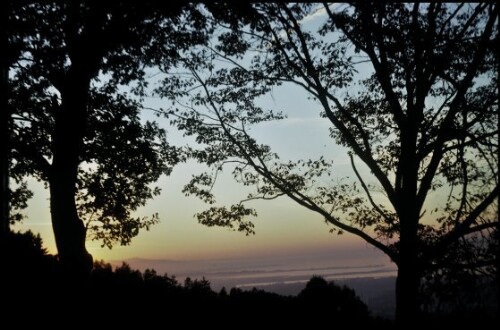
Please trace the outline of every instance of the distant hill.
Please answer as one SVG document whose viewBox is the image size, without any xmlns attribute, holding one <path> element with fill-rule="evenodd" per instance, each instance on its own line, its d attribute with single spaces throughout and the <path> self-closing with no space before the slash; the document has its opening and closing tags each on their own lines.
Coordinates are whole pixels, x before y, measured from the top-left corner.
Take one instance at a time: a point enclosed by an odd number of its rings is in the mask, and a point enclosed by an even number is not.
<svg viewBox="0 0 500 330">
<path fill-rule="evenodd" d="M 374 315 L 390 319 L 394 318 L 395 304 L 395 277 L 381 277 L 379 278 L 373 277 L 342 279 L 335 279 L 334 282 L 339 285 L 345 285 L 355 290 L 356 293 L 367 306 Z M 260 285 L 256 288 L 282 295 L 297 295 L 305 286 L 307 281 L 292 283 L 277 283 L 266 285 Z M 243 285 L 241 288 L 250 289 L 250 287 Z"/>
<path fill-rule="evenodd" d="M 126 260 L 132 267 L 142 270 L 153 268 L 161 274 L 166 273 L 174 275 L 181 281 L 187 277 L 196 278 L 204 277 L 209 280 L 213 289 L 217 291 L 223 287 L 228 288 L 236 287 L 246 290 L 256 288 L 286 296 L 290 295 L 295 296 L 302 290 L 313 275 L 319 275 L 340 285 L 345 285 L 355 290 L 358 295 L 371 311 L 375 315 L 390 319 L 394 317 L 395 301 L 395 269 L 393 265 L 382 264 L 354 265 L 329 265 L 325 262 L 320 263 L 306 267 L 297 263 L 282 264 L 275 262 L 262 262 L 262 260 L 204 260 L 191 260 L 181 261 L 161 259 L 149 259 L 135 258 Z M 118 266 L 121 262 L 116 261 L 111 263 Z"/>
</svg>

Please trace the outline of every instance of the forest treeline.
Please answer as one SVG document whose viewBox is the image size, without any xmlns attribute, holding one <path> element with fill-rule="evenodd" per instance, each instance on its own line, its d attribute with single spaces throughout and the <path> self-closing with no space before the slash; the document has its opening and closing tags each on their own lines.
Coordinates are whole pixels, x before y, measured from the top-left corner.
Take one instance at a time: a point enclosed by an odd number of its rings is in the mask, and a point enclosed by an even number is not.
<svg viewBox="0 0 500 330">
<path fill-rule="evenodd" d="M 52 319 L 52 313 L 64 313 L 76 323 L 90 325 L 98 323 L 102 325 L 110 324 L 128 326 L 135 324 L 145 326 L 145 324 L 157 325 L 166 322 L 190 324 L 218 325 L 223 328 L 230 327 L 233 320 L 245 320 L 246 325 L 259 325 L 263 324 L 289 326 L 300 324 L 310 326 L 319 326 L 332 323 L 339 325 L 384 327 L 388 329 L 395 328 L 393 321 L 374 316 L 353 289 L 330 282 L 318 276 L 314 276 L 304 285 L 304 289 L 296 296 L 285 296 L 259 289 L 243 290 L 239 288 L 222 288 L 218 293 L 212 289 L 209 280 L 185 278 L 183 282 L 178 281 L 174 275 L 159 274 L 152 268 L 142 272 L 132 268 L 125 262 L 116 267 L 103 261 L 95 261 L 93 269 L 86 283 L 70 281 L 62 269 L 55 256 L 47 253 L 39 236 L 29 232 L 11 234 L 9 240 L 1 245 L 2 275 L 1 291 L 5 304 L 6 320 L 17 319 L 29 309 L 33 321 L 39 325 L 48 320 L 53 323 L 63 319 Z M 419 321 L 445 325 L 486 324 L 494 319 L 494 313 L 486 302 L 481 305 L 462 306 L 437 315 L 430 313 Z M 81 309 L 88 309 L 92 316 L 82 318 Z"/>
<path fill-rule="evenodd" d="M 93 323 L 89 320 L 81 317 L 81 310 L 87 308 L 98 316 L 91 316 L 98 322 L 129 325 L 133 322 L 180 322 L 184 325 L 202 322 L 212 325 L 239 318 L 249 324 L 257 324 L 261 322 L 274 322 L 286 325 L 309 321 L 313 324 L 320 324 L 334 318 L 338 323 L 367 324 L 391 324 L 388 322 L 371 317 L 367 307 L 356 295 L 354 291 L 344 286 L 338 286 L 319 277 L 313 277 L 298 296 L 284 296 L 255 289 L 247 291 L 237 288 L 224 288 L 215 293 L 207 279 L 194 279 L 186 278 L 181 284 L 174 275 L 161 275 L 151 268 L 143 272 L 133 269 L 126 263 L 114 268 L 110 264 L 103 261 L 96 261 L 89 277 L 85 283 L 70 281 L 63 271 L 55 256 L 49 254 L 43 247 L 41 237 L 30 232 L 12 234 L 6 246 L 1 249 L 3 280 L 1 284 L 2 297 L 7 303 L 5 316 L 15 318 L 24 313 L 29 305 L 30 313 L 48 315 L 53 312 L 74 314 L 82 324 Z"/>
</svg>

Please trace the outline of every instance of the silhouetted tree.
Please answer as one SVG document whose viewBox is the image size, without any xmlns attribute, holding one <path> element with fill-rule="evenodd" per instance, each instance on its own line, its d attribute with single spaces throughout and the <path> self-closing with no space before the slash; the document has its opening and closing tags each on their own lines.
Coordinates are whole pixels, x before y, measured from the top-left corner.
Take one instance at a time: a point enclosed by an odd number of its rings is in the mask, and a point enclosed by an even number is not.
<svg viewBox="0 0 500 330">
<path fill-rule="evenodd" d="M 310 314 L 314 312 L 336 320 L 337 322 L 342 321 L 346 321 L 358 323 L 366 322 L 369 318 L 368 308 L 356 295 L 353 290 L 345 286 L 341 287 L 336 285 L 332 282 L 327 282 L 324 278 L 317 276 L 313 276 L 308 282 L 303 290 L 298 294 L 298 301 L 302 304 L 302 308 L 307 308 Z"/>
<path fill-rule="evenodd" d="M 193 280 L 189 277 L 187 277 L 184 282 L 183 288 L 187 299 L 192 302 L 202 305 L 214 300 L 218 296 L 211 288 L 210 282 L 206 279 L 204 277 L 200 280 L 197 279 Z"/>
<path fill-rule="evenodd" d="M 9 127 L 10 114 L 7 108 L 8 100 L 8 76 L 9 64 L 7 55 L 8 43 L 8 34 L 7 30 L 8 14 L 10 7 L 10 1 L 6 1 L 1 4 L 0 46 L 3 50 L 0 56 L 0 108 L 1 114 L 0 125 L 0 155 L 1 159 L 0 170 L 1 179 L 0 196 L 0 240 L 4 240 L 8 234 L 9 230 L 9 197 L 8 193 L 9 189 Z"/>
<path fill-rule="evenodd" d="M 257 213 L 244 202 L 260 199 L 269 200 L 284 196 L 322 216 L 334 231 L 352 233 L 384 252 L 398 266 L 396 318 L 402 324 L 415 324 L 419 310 L 419 286 L 426 269 L 439 268 L 439 263 L 456 241 L 482 233 L 486 238 L 499 220 L 491 210 L 499 193 L 497 152 L 498 72 L 498 54 L 495 47 L 498 34 L 498 7 L 494 4 L 396 4 L 357 3 L 348 5 L 254 4 L 253 21 L 231 29 L 221 25 L 217 44 L 196 53 L 196 61 L 186 61 L 185 66 L 192 75 L 176 85 L 199 87 L 191 96 L 181 89 L 166 96 L 176 101 L 181 97 L 188 98 L 187 106 L 178 103 L 170 113 L 175 123 L 189 135 L 195 136 L 201 148 L 191 150 L 193 157 L 209 165 L 214 171 L 195 176 L 184 190 L 211 204 L 215 203 L 212 188 L 219 172 L 230 165 L 234 178 L 246 186 L 255 186 L 257 190 L 241 202 L 230 207 L 213 207 L 197 215 L 199 222 L 209 226 L 224 226 L 253 234 L 253 224 L 247 219 Z M 344 181 L 341 185 L 328 179 L 333 165 L 325 159 L 282 162 L 269 146 L 259 144 L 250 131 L 252 125 L 284 118 L 282 114 L 263 109 L 259 99 L 277 86 L 288 83 L 302 87 L 321 109 L 321 116 L 331 124 L 330 135 L 339 144 L 347 148 L 353 172 L 358 182 Z M 318 32 L 309 30 L 306 21 L 321 15 L 325 19 Z M 371 173 L 365 175 L 358 167 L 360 160 Z M 444 195 L 441 206 L 428 201 Z M 367 74 L 358 77 L 356 69 Z"/>
<path fill-rule="evenodd" d="M 19 310 L 19 306 L 26 305 L 28 301 L 33 301 L 32 298 L 39 299 L 50 294 L 54 295 L 57 284 L 60 279 L 60 274 L 58 265 L 55 257 L 48 254 L 39 235 L 35 235 L 31 231 L 23 232 L 18 232 L 12 231 L 0 241 L 0 263 L 2 270 L 0 277 L 0 288 L 4 302 L 4 315 L 8 316 L 11 311 Z"/>
<path fill-rule="evenodd" d="M 219 298 L 225 300 L 223 299 L 227 299 L 228 295 L 226 288 L 223 286 L 219 292 Z"/>
<path fill-rule="evenodd" d="M 50 258 L 39 234 L 35 235 L 30 231 L 26 232 L 14 232 L 9 235 L 9 239 L 7 245 L 2 245 L 2 261 L 4 270 L 8 271 L 15 271 L 17 275 L 15 276 L 21 276 L 22 272 L 28 275 L 33 271 L 28 271 L 28 269 L 33 270 L 39 268 L 41 273 L 45 267 L 41 265 Z"/>
<path fill-rule="evenodd" d="M 177 149 L 168 145 L 164 131 L 154 123 L 140 121 L 141 100 L 146 94 L 145 69 L 161 60 L 162 69 L 168 70 L 178 60 L 180 51 L 204 40 L 203 19 L 193 7 L 180 2 L 170 2 L 163 7 L 148 1 L 134 1 L 108 2 L 83 0 L 67 2 L 56 1 L 26 2 L 10 14 L 10 21 L 28 21 L 31 29 L 21 37 L 27 46 L 23 51 L 21 58 L 12 68 L 10 108 L 14 111 L 13 132 L 12 175 L 17 177 L 32 176 L 46 183 L 50 191 L 50 204 L 53 227 L 60 260 L 71 274 L 87 275 L 92 266 L 92 259 L 85 249 L 85 237 L 102 241 L 103 245 L 110 247 L 115 243 L 128 244 L 141 228 L 148 228 L 158 220 L 156 215 L 144 218 L 135 218 L 130 214 L 159 192 L 159 188 L 150 186 L 161 174 L 169 174 L 172 166 L 180 160 Z"/>
<path fill-rule="evenodd" d="M 294 324 L 298 312 L 303 314 L 305 312 L 294 309 L 293 299 L 289 297 L 284 297 L 274 293 L 255 288 L 248 290 L 243 290 L 239 288 L 231 288 L 229 295 L 229 300 L 226 309 L 233 315 L 239 319 L 245 319 L 245 324 L 253 326 L 261 326 L 264 324 L 270 327 L 275 326 L 284 326 Z M 248 317 L 248 310 L 252 310 L 252 317 Z"/>
<path fill-rule="evenodd" d="M 23 201 L 19 201 L 17 198 L 30 195 L 26 188 L 22 185 L 10 191 L 9 179 L 11 175 L 9 170 L 10 166 L 10 130 L 12 110 L 8 107 L 9 91 L 9 70 L 13 63 L 19 60 L 25 45 L 22 40 L 22 37 L 26 32 L 28 26 L 25 22 L 13 21 L 11 13 L 21 6 L 20 2 L 8 0 L 1 3 L 0 41 L 2 50 L 0 54 L 0 105 L 1 113 L 0 132 L 1 136 L 0 151 L 1 158 L 0 169 L 1 174 L 0 207 L 0 239 L 6 239 L 9 232 L 9 224 L 14 221 L 19 219 L 21 214 L 13 212 L 11 210 L 24 207 Z"/>
<path fill-rule="evenodd" d="M 495 246 L 497 241 L 495 237 L 489 235 L 485 238 L 478 236 L 457 240 L 451 247 L 435 264 L 435 268 L 428 269 L 425 273 L 422 288 L 424 307 L 428 314 L 436 314 L 443 319 L 452 318 L 456 321 L 474 320 L 478 318 L 475 314 L 482 313 L 489 319 L 495 314 L 494 306 L 496 306 L 494 289 L 496 280 L 495 257 Z"/>
</svg>

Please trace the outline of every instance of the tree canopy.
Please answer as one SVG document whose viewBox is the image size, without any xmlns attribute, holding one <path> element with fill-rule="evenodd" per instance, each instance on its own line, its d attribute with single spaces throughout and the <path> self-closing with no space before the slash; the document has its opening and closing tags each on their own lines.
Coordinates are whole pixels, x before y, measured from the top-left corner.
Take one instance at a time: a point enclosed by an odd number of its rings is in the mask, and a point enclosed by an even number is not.
<svg viewBox="0 0 500 330">
<path fill-rule="evenodd" d="M 152 184 L 163 174 L 169 175 L 173 165 L 183 160 L 177 148 L 168 144 L 165 130 L 153 122 L 141 119 L 142 102 L 147 90 L 147 68 L 157 64 L 167 71 L 179 60 L 179 52 L 205 40 L 204 20 L 195 7 L 179 2 L 172 2 L 166 7 L 147 1 L 125 1 L 117 3 L 104 3 L 96 1 L 78 1 L 74 2 L 42 1 L 13 6 L 9 16 L 12 28 L 9 32 L 9 45 L 12 52 L 9 105 L 12 117 L 11 132 L 11 176 L 21 189 L 17 194 L 20 207 L 31 196 L 23 180 L 28 176 L 33 176 L 46 183 L 51 193 L 51 210 L 55 234 L 60 256 L 65 259 L 85 237 L 98 240 L 110 248 L 115 243 L 128 244 L 141 228 L 148 228 L 159 220 L 157 214 L 139 219 L 131 214 L 161 191 Z M 17 215 L 12 220 L 19 220 L 21 216 Z"/>
<path fill-rule="evenodd" d="M 462 241 L 487 239 L 498 222 L 493 203 L 499 194 L 498 169 L 498 58 L 495 46 L 498 34 L 498 7 L 493 4 L 370 4 L 356 3 L 351 5 L 254 4 L 251 23 L 231 28 L 221 24 L 211 46 L 190 54 L 195 60 L 183 62 L 192 75 L 166 81 L 164 96 L 171 98 L 176 107 L 169 113 L 173 122 L 188 135 L 195 136 L 200 146 L 192 149 L 192 156 L 211 167 L 213 171 L 194 176 L 184 190 L 211 204 L 216 202 L 212 188 L 220 171 L 229 167 L 235 180 L 256 190 L 241 202 L 231 206 L 215 206 L 197 215 L 199 222 L 211 226 L 224 226 L 253 234 L 253 223 L 247 218 L 257 213 L 247 202 L 257 199 L 269 200 L 284 196 L 321 215 L 334 231 L 352 233 L 386 253 L 398 267 L 397 297 L 398 305 L 397 317 L 400 322 L 412 322 L 419 309 L 418 289 L 421 278 L 430 269 L 443 266 L 443 258 Z M 323 157 L 296 161 L 284 161 L 266 145 L 251 134 L 251 127 L 267 121 L 284 119 L 287 114 L 260 107 L 260 99 L 274 88 L 287 84 L 301 86 L 316 103 L 322 117 L 331 124 L 330 134 L 334 142 L 348 148 L 352 171 L 357 180 L 336 185 L 332 163 Z M 323 19 L 319 30 L 311 30 L 306 23 L 312 19 Z M 442 195 L 443 202 L 436 206 L 428 201 Z M 359 170 L 359 162 L 368 168 L 369 174 Z M 190 94 L 178 86 L 190 86 Z"/>
<path fill-rule="evenodd" d="M 55 1 L 25 2 L 7 8 L 6 51 L 2 59 L 2 101 L 8 100 L 7 125 L 2 138 L 8 141 L 11 176 L 19 188 L 11 193 L 14 207 L 23 208 L 31 195 L 24 181 L 27 176 L 35 176 L 49 187 L 52 221 L 60 259 L 67 268 L 81 274 L 90 272 L 93 260 L 84 247 L 87 235 L 109 247 L 116 243 L 127 244 L 141 230 L 157 222 L 157 217 L 134 218 L 131 213 L 160 192 L 152 184 L 184 158 L 176 147 L 168 145 L 165 131 L 155 123 L 142 120 L 139 115 L 148 88 L 147 69 L 155 65 L 166 75 L 156 93 L 172 101 L 174 106 L 164 112 L 179 129 L 199 143 L 187 149 L 188 155 L 209 166 L 213 171 L 194 176 L 183 190 L 213 205 L 217 202 L 212 190 L 220 171 L 229 168 L 235 180 L 255 190 L 239 203 L 229 206 L 214 205 L 196 216 L 203 225 L 228 227 L 251 235 L 255 229 L 249 217 L 257 215 L 249 202 L 260 199 L 269 200 L 285 196 L 323 217 L 333 232 L 353 234 L 387 254 L 398 267 L 397 294 L 397 320 L 402 324 L 415 322 L 420 308 L 419 286 L 422 278 L 448 266 L 480 259 L 477 267 L 492 266 L 492 250 L 498 250 L 498 227 L 499 169 L 498 51 L 498 8 L 496 4 L 378 4 L 313 4 L 257 3 L 242 7 L 219 4 L 198 5 L 174 2 L 165 7 L 149 1 L 98 2 L 82 1 L 66 2 Z M 263 107 L 260 100 L 285 84 L 302 88 L 328 125 L 332 143 L 345 147 L 355 180 L 337 180 L 332 162 L 322 155 L 317 159 L 285 160 L 252 134 L 251 128 L 266 122 L 286 119 L 286 113 Z M 322 20 L 317 30 L 307 23 Z M 7 167 L 1 170 L 5 181 Z M 13 222 L 22 216 L 13 214 Z"/>
</svg>

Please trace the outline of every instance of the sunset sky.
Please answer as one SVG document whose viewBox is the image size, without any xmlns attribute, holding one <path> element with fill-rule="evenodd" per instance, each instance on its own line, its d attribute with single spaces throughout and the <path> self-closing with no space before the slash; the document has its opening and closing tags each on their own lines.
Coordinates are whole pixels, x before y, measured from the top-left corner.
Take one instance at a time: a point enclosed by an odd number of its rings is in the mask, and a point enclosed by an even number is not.
<svg viewBox="0 0 500 330">
<path fill-rule="evenodd" d="M 89 250 L 96 259 L 116 260 L 135 257 L 177 259 L 191 259 L 218 258 L 275 254 L 277 255 L 302 252 L 325 251 L 338 248 L 363 247 L 364 243 L 350 235 L 337 236 L 329 233 L 329 228 L 320 217 L 284 197 L 274 201 L 264 201 L 255 203 L 259 216 L 255 219 L 256 235 L 248 236 L 238 232 L 231 232 L 224 228 L 208 228 L 197 223 L 194 214 L 204 209 L 205 205 L 195 197 L 185 197 L 181 191 L 184 184 L 190 179 L 191 175 L 201 172 L 205 167 L 194 162 L 177 165 L 170 177 L 162 177 L 159 183 L 163 193 L 137 212 L 138 217 L 158 212 L 162 223 L 153 226 L 150 232 L 143 231 L 128 247 L 115 246 L 112 250 L 101 248 L 98 242 L 88 242 Z M 261 141 L 269 144 L 285 159 L 294 159 L 323 156 L 335 161 L 334 171 L 339 178 L 350 174 L 350 166 L 347 162 L 346 150 L 337 147 L 328 136 L 328 121 L 319 117 L 319 109 L 296 87 L 287 87 L 274 93 L 274 107 L 286 110 L 290 117 L 279 122 L 265 124 L 253 130 L 256 137 Z M 51 228 L 48 195 L 42 184 L 33 180 L 30 185 L 36 193 L 26 213 L 29 217 L 15 229 L 30 229 L 41 234 L 50 252 L 55 253 L 55 245 Z M 236 202 L 245 197 L 248 191 L 235 182 L 228 176 L 223 176 L 215 190 L 219 204 Z M 170 127 L 168 131 L 171 142 L 182 144 L 184 140 L 180 138 L 180 134 Z M 158 119 L 160 123 L 167 125 L 166 119 Z"/>
<path fill-rule="evenodd" d="M 194 214 L 208 207 L 194 197 L 186 197 L 181 191 L 192 175 L 203 171 L 204 167 L 194 162 L 177 165 L 170 177 L 162 177 L 158 184 L 162 189 L 162 194 L 136 213 L 137 216 L 145 216 L 158 212 L 161 221 L 148 232 L 144 231 L 127 247 L 115 246 L 112 250 L 100 247 L 100 242 L 88 242 L 88 249 L 95 259 L 119 260 L 137 257 L 141 258 L 183 260 L 259 257 L 322 253 L 332 254 L 332 262 L 341 255 L 348 256 L 350 251 L 370 251 L 368 255 L 373 255 L 373 249 L 350 234 L 339 235 L 329 233 L 329 228 L 321 217 L 283 197 L 273 201 L 257 202 L 253 204 L 257 209 L 258 217 L 254 220 L 256 235 L 248 236 L 238 232 L 231 232 L 224 228 L 205 227 L 197 223 Z M 334 173 L 338 179 L 353 175 L 347 156 L 347 151 L 337 146 L 328 135 L 329 122 L 319 116 L 320 106 L 307 99 L 307 94 L 298 87 L 284 86 L 275 89 L 265 102 L 267 106 L 284 112 L 289 118 L 278 122 L 262 124 L 251 131 L 258 142 L 271 145 L 284 161 L 322 157 L 334 161 Z M 50 220 L 48 193 L 41 183 L 33 181 L 30 186 L 36 193 L 26 213 L 29 218 L 13 229 L 30 229 L 41 234 L 46 246 L 52 254 L 56 252 Z M 216 187 L 215 194 L 219 205 L 227 205 L 245 198 L 248 191 L 236 183 L 228 176 L 223 176 Z M 157 119 L 145 110 L 143 118 L 156 120 L 167 129 L 170 143 L 181 145 L 187 142 L 173 127 L 168 127 L 168 119 Z M 148 99 L 148 106 L 155 107 L 166 106 L 166 101 L 158 99 Z M 324 16 L 317 14 L 306 22 L 311 28 L 317 25 Z"/>
</svg>

